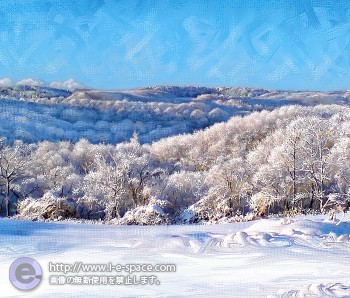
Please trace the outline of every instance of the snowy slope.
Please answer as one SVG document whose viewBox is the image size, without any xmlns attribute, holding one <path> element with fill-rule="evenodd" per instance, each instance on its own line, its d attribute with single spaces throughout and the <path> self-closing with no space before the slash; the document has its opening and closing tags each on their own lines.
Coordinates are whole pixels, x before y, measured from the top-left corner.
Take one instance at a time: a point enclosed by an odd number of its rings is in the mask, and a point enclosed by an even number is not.
<svg viewBox="0 0 350 298">
<path fill-rule="evenodd" d="M 328 92 L 313 92 L 279 91 L 239 87 L 233 88 L 222 88 L 162 86 L 120 91 L 86 90 L 78 90 L 73 92 L 46 87 L 24 86 L 0 88 L 0 136 L 5 136 L 11 141 L 18 138 L 27 142 L 69 140 L 74 142 L 81 138 L 85 138 L 94 143 L 104 142 L 114 144 L 129 140 L 135 130 L 137 132 L 142 143 L 150 143 L 169 136 L 186 133 L 205 128 L 219 122 L 225 121 L 236 115 L 243 115 L 253 112 L 292 104 L 309 105 L 314 105 L 322 103 L 350 104 L 350 92 L 346 91 Z"/>
<path fill-rule="evenodd" d="M 153 227 L 64 224 L 53 224 L 6 220 L 0 221 L 0 277 L 0 297 L 19 297 L 23 296 L 38 297 L 133 297 L 328 297 L 350 297 L 350 240 L 350 222 L 344 222 L 339 225 L 326 221 L 324 216 L 297 217 L 290 220 L 272 219 L 243 223 L 206 226 L 163 226 Z M 158 274 L 161 285 L 131 286 L 49 286 L 48 281 L 48 261 L 71 263 L 78 261 L 96 263 L 110 262 L 123 264 L 130 263 L 173 263 L 177 265 L 177 272 Z M 12 287 L 7 280 L 8 269 L 13 260 L 23 256 L 34 257 L 43 267 L 44 279 L 37 289 L 25 295 Z"/>
</svg>

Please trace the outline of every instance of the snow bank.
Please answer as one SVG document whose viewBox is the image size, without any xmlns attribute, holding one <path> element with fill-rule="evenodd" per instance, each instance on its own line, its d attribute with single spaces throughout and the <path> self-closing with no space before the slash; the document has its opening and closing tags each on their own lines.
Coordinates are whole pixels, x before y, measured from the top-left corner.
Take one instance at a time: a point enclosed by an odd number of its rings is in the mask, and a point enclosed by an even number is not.
<svg viewBox="0 0 350 298">
<path fill-rule="evenodd" d="M 77 218 L 78 216 L 75 202 L 66 198 L 61 198 L 52 192 L 48 192 L 40 199 L 35 199 L 29 198 L 19 203 L 19 208 L 18 206 L 19 213 L 16 217 L 19 219 L 36 220 L 43 220 L 47 219 L 54 220 L 60 220 L 68 218 Z"/>
<path fill-rule="evenodd" d="M 28 254 L 40 263 L 44 271 L 42 284 L 32 293 L 33 297 L 87 297 L 116 297 L 116 286 L 50 286 L 49 281 L 48 262 L 58 262 L 73 263 L 77 261 L 88 263 L 119 263 L 176 264 L 177 271 L 157 274 L 162 285 L 132 286 L 118 286 L 118 296 L 127 297 L 197 297 L 349 297 L 350 290 L 349 281 L 350 272 L 349 259 L 350 245 L 349 241 L 350 227 L 349 221 L 344 221 L 337 225 L 337 221 L 326 221 L 327 216 L 300 216 L 291 220 L 271 219 L 215 225 L 122 226 L 68 224 L 62 221 L 58 224 L 9 220 L 0 220 L 0 270 L 5 273 L 14 259 Z M 135 209 L 128 214 L 134 219 L 150 213 L 161 215 L 162 211 L 156 205 Z M 18 297 L 22 294 L 12 287 L 7 279 L 0 279 L 1 296 Z"/>
<path fill-rule="evenodd" d="M 99 221 L 105 218 L 105 209 L 98 200 L 90 198 L 80 198 L 76 200 L 60 197 L 53 192 L 46 192 L 43 197 L 38 199 L 28 198 L 18 203 L 18 213 L 15 218 L 35 221 L 58 220 L 81 219 L 91 221 Z"/>
<path fill-rule="evenodd" d="M 286 246 L 301 245 L 310 247 L 327 248 L 332 243 L 342 243 L 350 246 L 349 236 L 350 230 L 350 223 L 348 222 L 339 223 L 339 221 L 332 221 L 326 220 L 320 221 L 291 219 L 282 218 L 284 219 L 265 219 L 257 221 L 248 228 L 242 231 L 225 236 L 219 244 L 222 247 L 247 246 L 268 246 L 272 247 L 281 246 Z"/>
<path fill-rule="evenodd" d="M 128 211 L 125 214 L 121 219 L 114 219 L 109 222 L 124 225 L 159 225 L 170 224 L 171 220 L 163 210 L 162 208 L 156 205 L 152 204 L 151 205 L 141 206 Z"/>
<path fill-rule="evenodd" d="M 297 298 L 312 297 L 350 297 L 350 285 L 346 285 L 339 283 L 329 283 L 327 284 L 311 284 L 302 288 L 298 290 L 279 290 L 276 295 L 268 296 L 268 298 L 276 298 L 293 297 Z"/>
</svg>

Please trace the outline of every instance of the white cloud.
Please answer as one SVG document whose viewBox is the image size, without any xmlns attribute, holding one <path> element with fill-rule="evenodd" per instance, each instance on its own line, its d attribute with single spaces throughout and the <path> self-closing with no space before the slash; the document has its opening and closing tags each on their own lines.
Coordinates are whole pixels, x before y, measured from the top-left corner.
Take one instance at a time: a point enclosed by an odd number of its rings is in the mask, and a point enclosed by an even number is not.
<svg viewBox="0 0 350 298">
<path fill-rule="evenodd" d="M 13 83 L 11 79 L 6 77 L 7 78 L 4 78 L 0 79 L 0 87 L 10 87 L 14 84 Z"/>
<path fill-rule="evenodd" d="M 45 83 L 43 81 L 37 80 L 30 78 L 26 78 L 24 79 L 23 79 L 17 82 L 16 85 L 20 85 L 37 86 L 41 86 Z"/>
<path fill-rule="evenodd" d="M 69 79 L 69 80 L 61 82 L 55 81 L 50 83 L 50 87 L 59 89 L 74 90 L 82 88 L 86 87 L 85 86 L 77 82 L 73 79 Z"/>
</svg>

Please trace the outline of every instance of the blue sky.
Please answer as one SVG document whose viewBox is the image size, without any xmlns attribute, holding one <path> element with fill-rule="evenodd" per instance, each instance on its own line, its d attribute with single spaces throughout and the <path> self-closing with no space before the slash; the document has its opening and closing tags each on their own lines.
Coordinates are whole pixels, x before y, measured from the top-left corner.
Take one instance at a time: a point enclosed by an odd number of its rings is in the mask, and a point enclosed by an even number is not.
<svg viewBox="0 0 350 298">
<path fill-rule="evenodd" d="M 235 86 L 239 85 L 269 88 L 326 90 L 350 88 L 350 1 L 316 0 L 233 0 L 229 1 L 163 0 L 104 0 L 36 0 L 1 0 L 0 5 L 0 77 L 9 77 L 14 81 L 29 77 L 46 81 L 62 81 L 72 78 L 90 87 L 105 89 L 121 89 L 162 84 L 179 85 Z"/>
</svg>

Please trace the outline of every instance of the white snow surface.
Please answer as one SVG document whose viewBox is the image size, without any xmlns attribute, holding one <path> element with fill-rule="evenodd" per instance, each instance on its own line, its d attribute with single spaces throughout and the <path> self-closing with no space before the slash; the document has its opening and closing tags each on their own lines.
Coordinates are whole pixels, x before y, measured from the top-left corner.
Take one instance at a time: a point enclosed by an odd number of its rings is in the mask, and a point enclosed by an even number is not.
<svg viewBox="0 0 350 298">
<path fill-rule="evenodd" d="M 185 297 L 350 297 L 350 222 L 345 220 L 339 224 L 327 220 L 327 216 L 301 216 L 288 219 L 266 219 L 249 222 L 213 225 L 143 226 L 88 225 L 67 223 L 46 223 L 0 219 L 0 297 L 7 297 Z M 73 263 L 78 261 L 89 263 L 99 263 L 128 264 L 132 263 L 167 264 L 176 264 L 177 272 L 157 273 L 161 285 L 128 286 L 124 285 L 115 286 L 76 286 L 71 285 L 57 286 L 49 285 L 49 275 L 56 275 L 48 271 L 48 262 L 61 263 Z M 23 256 L 35 258 L 43 267 L 43 280 L 37 288 L 29 292 L 19 292 L 8 281 L 8 270 L 11 263 L 16 259 Z"/>
</svg>

